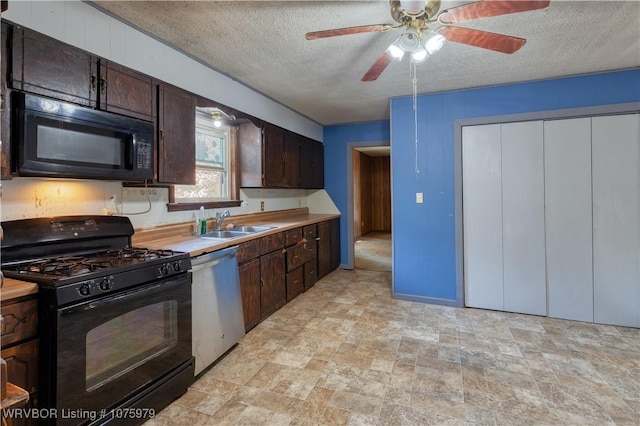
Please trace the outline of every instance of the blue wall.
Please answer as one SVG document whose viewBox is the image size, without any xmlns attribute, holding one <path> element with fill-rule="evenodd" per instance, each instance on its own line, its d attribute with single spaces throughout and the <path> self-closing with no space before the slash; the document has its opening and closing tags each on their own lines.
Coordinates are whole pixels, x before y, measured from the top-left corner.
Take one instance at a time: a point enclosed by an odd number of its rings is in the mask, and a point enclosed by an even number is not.
<svg viewBox="0 0 640 426">
<path fill-rule="evenodd" d="M 347 164 L 348 144 L 352 142 L 368 142 L 389 141 L 389 121 L 378 121 L 365 123 L 345 125 L 329 126 L 324 128 L 323 140 L 324 146 L 325 188 L 341 213 L 340 223 L 341 253 L 341 264 L 347 264 L 348 243 L 347 229 L 353 225 L 347 223 L 348 190 L 347 183 L 347 174 L 351 166 Z"/>
<path fill-rule="evenodd" d="M 418 174 L 415 173 L 414 116 L 411 97 L 395 98 L 391 100 L 392 221 L 394 262 L 393 267 L 394 293 L 450 303 L 456 300 L 455 200 L 454 173 L 454 122 L 458 119 L 592 106 L 640 101 L 640 69 L 601 74 L 418 96 Z M 347 198 L 347 183 L 346 144 L 353 141 L 382 140 L 389 137 L 388 122 L 324 127 L 325 156 L 325 183 L 327 191 L 343 214 L 341 225 L 341 248 L 344 264 L 347 251 L 346 224 Z M 415 192 L 424 193 L 424 204 L 415 204 Z"/>
</svg>

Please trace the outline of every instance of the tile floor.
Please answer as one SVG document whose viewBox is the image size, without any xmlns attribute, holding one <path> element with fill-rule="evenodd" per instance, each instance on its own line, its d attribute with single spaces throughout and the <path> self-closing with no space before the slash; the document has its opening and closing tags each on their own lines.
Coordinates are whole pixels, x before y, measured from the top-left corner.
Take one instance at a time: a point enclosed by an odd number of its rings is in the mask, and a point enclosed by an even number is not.
<svg viewBox="0 0 640 426">
<path fill-rule="evenodd" d="M 390 274 L 382 272 L 336 270 L 249 332 L 234 350 L 191 386 L 186 394 L 149 421 L 146 425 L 420 425 L 443 424 L 474 425 L 640 425 L 640 329 L 609 326 L 474 309 L 460 309 L 394 300 L 390 298 Z"/>
</svg>

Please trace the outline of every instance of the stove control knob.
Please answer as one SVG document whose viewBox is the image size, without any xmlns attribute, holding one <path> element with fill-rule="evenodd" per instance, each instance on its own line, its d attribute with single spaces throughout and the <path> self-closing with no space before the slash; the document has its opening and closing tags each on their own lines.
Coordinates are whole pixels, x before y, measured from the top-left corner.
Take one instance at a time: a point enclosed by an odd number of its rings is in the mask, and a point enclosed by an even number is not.
<svg viewBox="0 0 640 426">
<path fill-rule="evenodd" d="M 173 264 L 173 270 L 177 272 L 179 272 L 181 269 L 181 262 L 179 261 L 175 261 Z"/>
<path fill-rule="evenodd" d="M 86 296 L 90 296 L 93 290 L 93 289 L 90 282 L 85 282 L 85 283 L 81 285 L 78 289 L 79 294 L 86 297 Z"/>
<path fill-rule="evenodd" d="M 113 276 L 109 276 L 102 279 L 102 280 L 99 284 L 99 288 L 104 291 L 108 291 L 112 289 L 113 285 Z"/>
<path fill-rule="evenodd" d="M 160 271 L 163 276 L 165 276 L 169 274 L 169 269 L 168 264 L 164 264 L 160 267 Z"/>
</svg>

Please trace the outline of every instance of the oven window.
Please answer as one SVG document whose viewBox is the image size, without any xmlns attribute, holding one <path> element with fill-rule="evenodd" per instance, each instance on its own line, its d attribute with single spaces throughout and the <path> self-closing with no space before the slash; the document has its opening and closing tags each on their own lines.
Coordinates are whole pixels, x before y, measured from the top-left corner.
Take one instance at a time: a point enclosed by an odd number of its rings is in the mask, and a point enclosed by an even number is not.
<svg viewBox="0 0 640 426">
<path fill-rule="evenodd" d="M 92 391 L 119 377 L 176 346 L 178 337 L 177 300 L 171 300 L 141 307 L 101 324 L 87 333 L 86 338 L 86 391 Z"/>
<path fill-rule="evenodd" d="M 64 128 L 39 125 L 37 136 L 38 140 L 37 149 L 37 157 L 43 159 L 68 161 L 120 166 L 122 161 L 121 144 L 121 139 L 116 137 L 71 130 Z"/>
</svg>

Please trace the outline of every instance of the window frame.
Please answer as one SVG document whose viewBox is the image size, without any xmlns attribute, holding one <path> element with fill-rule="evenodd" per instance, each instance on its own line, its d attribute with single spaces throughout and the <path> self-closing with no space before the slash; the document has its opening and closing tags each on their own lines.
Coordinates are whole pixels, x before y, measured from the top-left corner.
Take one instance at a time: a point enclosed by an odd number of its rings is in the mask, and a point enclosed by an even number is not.
<svg viewBox="0 0 640 426">
<path fill-rule="evenodd" d="M 237 158 L 238 130 L 238 126 L 230 125 L 229 128 L 230 139 L 229 144 L 229 200 L 209 201 L 180 202 L 176 200 L 175 193 L 175 185 L 169 185 L 169 201 L 167 204 L 167 212 L 198 210 L 201 206 L 207 209 L 233 207 L 237 207 L 241 206 L 240 193 L 240 189 L 238 185 L 238 175 L 239 171 Z M 194 136 L 194 144 L 195 142 L 195 134 Z"/>
</svg>

